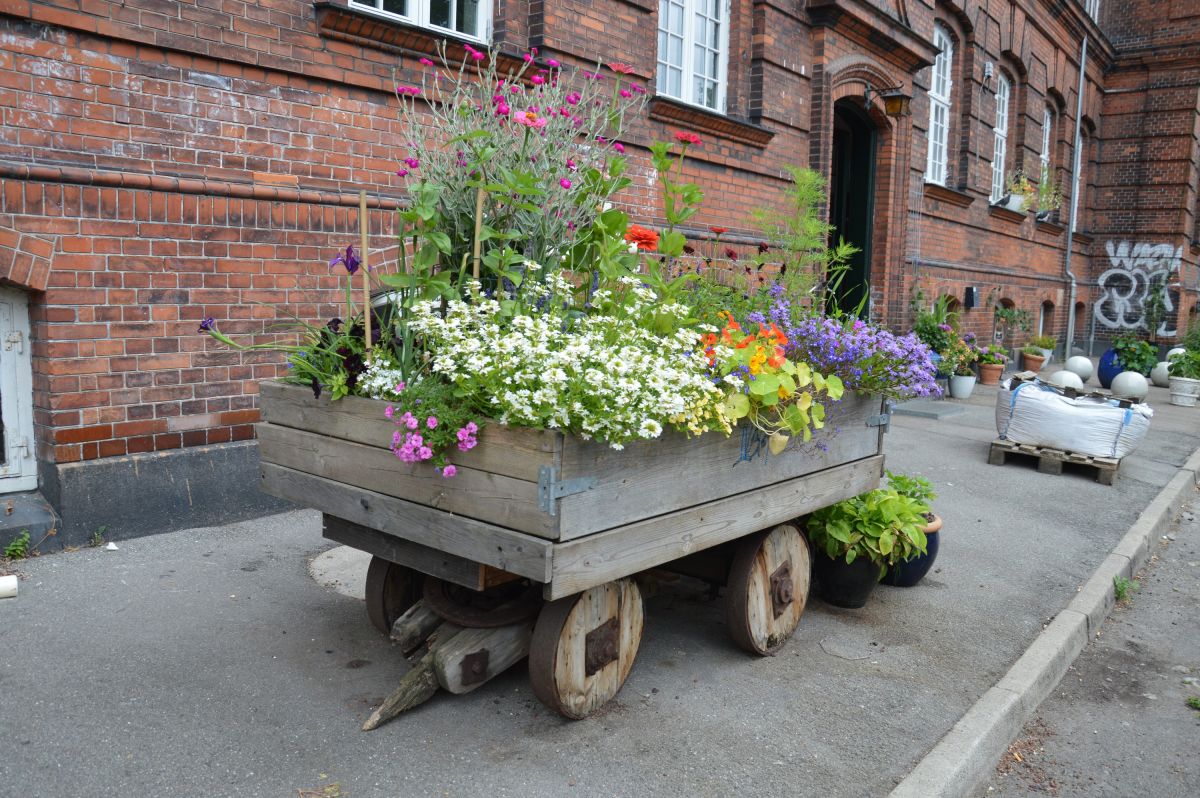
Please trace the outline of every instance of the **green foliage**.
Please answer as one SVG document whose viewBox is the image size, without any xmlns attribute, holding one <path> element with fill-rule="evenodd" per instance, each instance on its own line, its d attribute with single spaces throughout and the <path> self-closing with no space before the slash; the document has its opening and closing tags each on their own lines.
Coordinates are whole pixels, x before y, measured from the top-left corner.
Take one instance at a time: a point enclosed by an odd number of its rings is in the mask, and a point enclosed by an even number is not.
<svg viewBox="0 0 1200 798">
<path fill-rule="evenodd" d="M 1178 353 L 1170 358 L 1169 375 L 1172 376 L 1193 379 L 1200 379 L 1200 350 L 1193 350 L 1189 349 L 1183 353 Z"/>
<path fill-rule="evenodd" d="M 89 546 L 94 547 L 98 547 L 104 544 L 105 540 L 104 536 L 108 529 L 107 525 L 102 525 L 94 532 L 89 541 Z"/>
<path fill-rule="evenodd" d="M 1050 212 L 1058 209 L 1062 206 L 1063 197 L 1059 186 L 1048 167 L 1042 166 L 1040 174 L 1040 178 L 1035 195 L 1036 209 L 1040 212 Z"/>
<path fill-rule="evenodd" d="M 31 554 L 30 534 L 28 530 L 22 530 L 22 532 L 5 546 L 4 553 L 5 558 L 10 559 L 25 559 Z"/>
<path fill-rule="evenodd" d="M 1025 355 L 1037 357 L 1044 357 L 1044 348 L 1032 344 L 1021 348 L 1021 352 Z"/>
<path fill-rule="evenodd" d="M 948 348 L 958 333 L 959 313 L 950 309 L 953 298 L 948 295 L 941 296 L 927 309 L 923 308 L 924 294 L 919 289 L 913 298 L 912 305 L 914 314 L 913 333 L 933 351 L 939 353 Z"/>
<path fill-rule="evenodd" d="M 1116 338 L 1113 345 L 1119 364 L 1126 370 L 1148 375 L 1157 362 L 1157 351 L 1152 345 L 1132 335 L 1121 335 Z"/>
<path fill-rule="evenodd" d="M 994 345 L 988 345 L 977 348 L 978 362 L 982 364 L 1003 365 L 1008 361 L 1008 356 L 1002 348 Z"/>
<path fill-rule="evenodd" d="M 896 491 L 901 495 L 918 501 L 928 507 L 936 497 L 932 484 L 927 478 L 897 474 L 890 471 L 885 472 L 888 482 L 888 487 Z"/>
<path fill-rule="evenodd" d="M 1185 704 L 1190 708 L 1194 710 L 1200 711 L 1200 697 L 1192 696 L 1187 698 Z"/>
<path fill-rule="evenodd" d="M 1138 590 L 1140 586 L 1137 580 L 1131 580 L 1121 576 L 1114 576 L 1113 579 L 1115 601 L 1120 604 L 1126 603 L 1132 598 L 1132 594 Z"/>
<path fill-rule="evenodd" d="M 1200 322 L 1193 321 L 1193 322 L 1179 342 L 1179 345 L 1191 351 L 1200 351 Z"/>
<path fill-rule="evenodd" d="M 1161 281 L 1152 281 L 1148 289 L 1146 298 L 1143 303 L 1144 322 L 1151 340 L 1156 339 L 1160 325 L 1167 315 L 1168 309 L 1167 287 Z"/>
<path fill-rule="evenodd" d="M 833 559 L 843 559 L 849 565 L 862 556 L 880 566 L 880 578 L 889 566 L 906 561 L 926 552 L 927 542 L 925 533 L 927 505 L 892 488 L 881 488 L 835 504 L 817 511 L 810 516 L 807 523 L 808 535 L 814 546 Z"/>
<path fill-rule="evenodd" d="M 994 316 L 997 323 L 1004 331 L 1006 336 L 1013 331 L 1018 329 L 1025 332 L 1029 331 L 1031 324 L 1031 314 L 1027 310 L 997 306 L 994 309 Z"/>
<path fill-rule="evenodd" d="M 1049 350 L 1054 350 L 1057 345 L 1057 338 L 1049 335 L 1032 336 L 1028 341 L 1028 345 L 1039 348 Z"/>
</svg>

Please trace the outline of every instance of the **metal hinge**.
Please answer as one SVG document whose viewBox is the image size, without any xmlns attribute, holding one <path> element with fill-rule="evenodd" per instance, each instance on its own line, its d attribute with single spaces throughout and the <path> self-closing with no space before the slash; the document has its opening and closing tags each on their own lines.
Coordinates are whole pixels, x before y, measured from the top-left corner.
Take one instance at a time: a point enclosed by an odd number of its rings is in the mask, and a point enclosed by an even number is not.
<svg viewBox="0 0 1200 798">
<path fill-rule="evenodd" d="M 20 330 L 15 330 L 10 332 L 4 340 L 4 348 L 6 351 L 12 349 L 15 344 L 18 354 L 23 354 L 24 337 Z"/>
<path fill-rule="evenodd" d="M 889 431 L 891 414 L 889 412 L 870 416 L 866 419 L 866 425 L 869 427 L 882 427 L 885 433 Z"/>
<path fill-rule="evenodd" d="M 595 487 L 597 480 L 593 477 L 578 478 L 561 481 L 556 481 L 556 470 L 551 466 L 540 466 L 539 471 L 538 488 L 539 508 L 552 516 L 556 515 L 556 499 L 566 496 L 585 492 Z"/>
</svg>

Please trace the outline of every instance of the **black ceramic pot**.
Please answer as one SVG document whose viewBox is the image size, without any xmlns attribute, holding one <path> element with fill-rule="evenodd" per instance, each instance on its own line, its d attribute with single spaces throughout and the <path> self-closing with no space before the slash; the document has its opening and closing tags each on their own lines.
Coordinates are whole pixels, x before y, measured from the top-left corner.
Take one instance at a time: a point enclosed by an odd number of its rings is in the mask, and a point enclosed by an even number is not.
<svg viewBox="0 0 1200 798">
<path fill-rule="evenodd" d="M 824 601 L 835 606 L 846 608 L 860 608 L 865 605 L 879 578 L 879 566 L 864 558 L 857 559 L 848 566 L 843 559 L 832 559 L 822 553 L 817 553 L 814 557 L 814 565 L 818 594 Z"/>
</svg>

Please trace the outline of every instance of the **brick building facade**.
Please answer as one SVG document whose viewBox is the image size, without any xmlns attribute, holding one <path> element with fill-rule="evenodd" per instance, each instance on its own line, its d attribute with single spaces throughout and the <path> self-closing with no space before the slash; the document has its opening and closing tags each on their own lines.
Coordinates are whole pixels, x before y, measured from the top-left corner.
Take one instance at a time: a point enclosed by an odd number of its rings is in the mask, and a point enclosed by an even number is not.
<svg viewBox="0 0 1200 798">
<path fill-rule="evenodd" d="M 645 144 L 681 128 L 704 137 L 686 171 L 708 194 L 693 237 L 719 223 L 735 245 L 757 242 L 749 211 L 778 201 L 787 164 L 810 166 L 831 179 L 831 218 L 863 252 L 855 268 L 870 285 L 870 315 L 893 328 L 907 327 L 913 297 L 953 296 L 967 328 L 987 337 L 995 332 L 993 305 L 1027 310 L 1034 328 L 1064 338 L 1074 301 L 1076 347 L 1143 324 L 1151 284 L 1165 285 L 1169 312 L 1157 331 L 1169 340 L 1196 309 L 1200 165 L 1200 1 L 1034 0 L 566 0 L 259 0 L 0 0 L 0 316 L 29 314 L 29 346 L 9 332 L 0 365 L 30 372 L 4 382 L 5 461 L 0 489 L 38 489 L 62 517 L 61 542 L 76 542 L 104 524 L 116 535 L 223 520 L 273 506 L 257 495 L 253 435 L 258 381 L 282 373 L 277 356 L 224 352 L 196 328 L 209 315 L 229 334 L 262 335 L 277 321 L 276 305 L 308 320 L 334 316 L 339 296 L 327 259 L 357 231 L 357 191 L 368 189 L 375 242 L 384 247 L 403 193 L 394 172 L 401 142 L 393 86 L 415 78 L 416 59 L 444 38 L 474 40 L 513 54 L 529 50 L 570 63 L 626 62 L 656 94 L 628 136 L 636 182 L 624 200 L 643 221 L 659 216 Z M 1043 165 L 1066 197 L 1058 216 L 1043 220 L 993 203 L 1012 170 L 1039 175 Z M 1076 117 L 1082 141 L 1078 183 L 1073 165 Z M 1074 236 L 1069 236 L 1071 200 L 1078 200 Z"/>
</svg>

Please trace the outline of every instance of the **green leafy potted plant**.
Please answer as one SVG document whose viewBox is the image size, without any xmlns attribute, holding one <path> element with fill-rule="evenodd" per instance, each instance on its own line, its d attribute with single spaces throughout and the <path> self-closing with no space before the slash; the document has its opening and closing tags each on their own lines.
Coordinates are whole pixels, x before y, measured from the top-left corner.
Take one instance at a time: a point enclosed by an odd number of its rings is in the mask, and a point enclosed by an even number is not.
<svg viewBox="0 0 1200 798">
<path fill-rule="evenodd" d="M 1157 362 L 1157 351 L 1155 347 L 1132 334 L 1118 335 L 1114 341 L 1112 347 L 1100 357 L 1097 373 L 1101 386 L 1107 389 L 1111 387 L 1113 379 L 1122 371 L 1132 371 L 1147 377 Z"/>
<path fill-rule="evenodd" d="M 1038 335 L 1030 338 L 1027 344 L 1030 347 L 1035 347 L 1041 350 L 1046 363 L 1050 362 L 1053 357 L 1053 353 L 1057 345 L 1057 338 L 1050 335 Z"/>
<path fill-rule="evenodd" d="M 1029 345 L 1021 348 L 1021 353 L 1025 370 L 1035 372 L 1040 372 L 1044 366 L 1045 358 L 1044 350 L 1037 346 Z"/>
<path fill-rule="evenodd" d="M 1017 170 L 1010 174 L 1005 186 L 1006 195 L 994 203 L 1016 212 L 1023 213 L 1037 207 L 1038 187 L 1027 177 L 1022 170 Z"/>
<path fill-rule="evenodd" d="M 972 367 L 978 357 L 978 352 L 956 335 L 948 347 L 941 354 L 942 360 L 940 366 L 942 371 L 950 375 L 949 385 L 951 398 L 966 399 L 970 397 L 976 381 L 976 377 Z"/>
<path fill-rule="evenodd" d="M 1170 357 L 1169 374 L 1170 403 L 1179 406 L 1191 407 L 1196 405 L 1197 398 L 1200 394 L 1200 350 L 1189 349 Z"/>
<path fill-rule="evenodd" d="M 1057 212 L 1061 206 L 1063 199 L 1058 183 L 1054 180 L 1048 168 L 1044 167 L 1041 170 L 1040 179 L 1036 189 L 1034 200 L 1036 204 L 1036 218 L 1040 221 L 1056 221 Z"/>
<path fill-rule="evenodd" d="M 890 487 L 877 489 L 819 510 L 808 517 L 808 536 L 814 547 L 814 571 L 822 599 L 838 607 L 857 608 L 864 606 L 870 593 L 891 566 L 925 553 L 928 544 L 924 531 L 928 506 Z"/>
<path fill-rule="evenodd" d="M 919 583 L 929 571 L 934 563 L 939 549 L 940 532 L 943 526 L 943 519 L 931 511 L 931 505 L 936 495 L 929 480 L 921 477 L 897 474 L 887 470 L 888 487 L 909 498 L 918 501 L 925 509 L 923 515 L 927 522 L 923 530 L 926 537 L 926 551 L 907 560 L 890 565 L 882 583 L 898 587 L 911 587 Z"/>
</svg>

